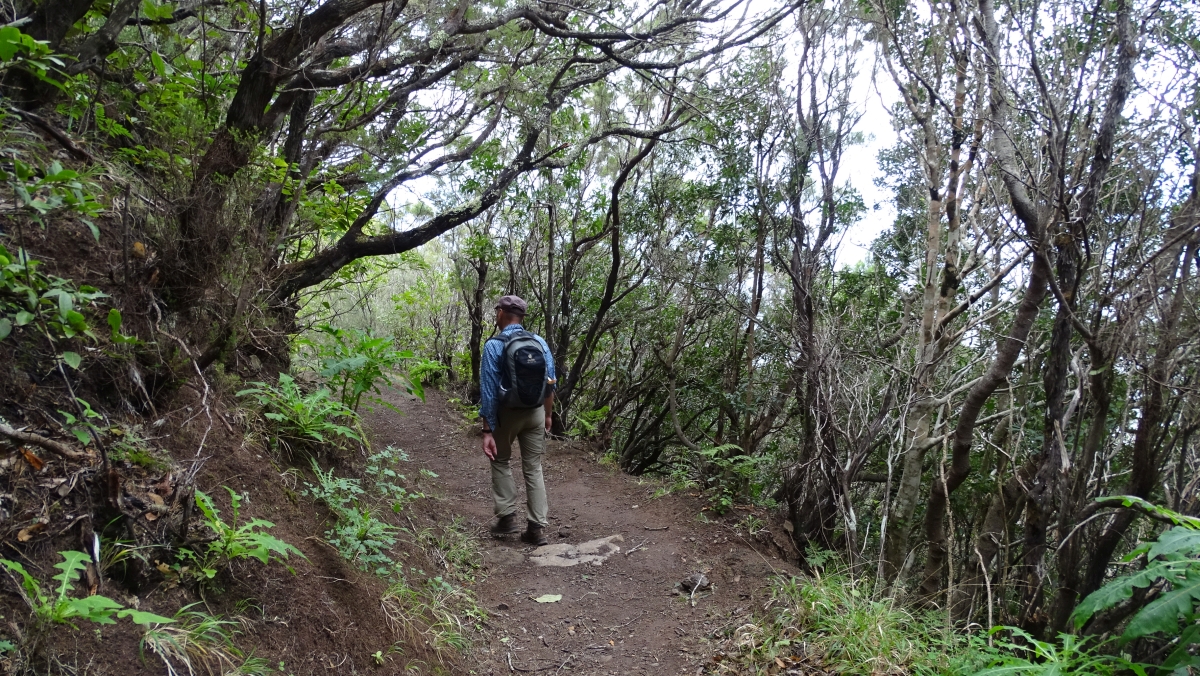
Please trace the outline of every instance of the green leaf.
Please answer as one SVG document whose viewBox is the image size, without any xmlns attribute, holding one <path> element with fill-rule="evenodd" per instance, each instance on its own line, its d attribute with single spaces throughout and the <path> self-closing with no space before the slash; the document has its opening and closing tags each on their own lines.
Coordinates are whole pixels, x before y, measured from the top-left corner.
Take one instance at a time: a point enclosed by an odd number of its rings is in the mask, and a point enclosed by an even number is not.
<svg viewBox="0 0 1200 676">
<path fill-rule="evenodd" d="M 1076 628 L 1081 628 L 1097 612 L 1110 608 L 1131 597 L 1135 589 L 1148 586 L 1171 572 L 1172 564 L 1168 562 L 1155 562 L 1146 568 L 1131 575 L 1118 578 L 1088 596 L 1076 607 L 1073 616 Z"/>
<path fill-rule="evenodd" d="M 81 364 L 81 357 L 78 353 L 71 351 L 65 351 L 62 355 L 62 361 L 74 369 L 78 370 Z"/>
<path fill-rule="evenodd" d="M 109 311 L 107 318 L 107 322 L 114 337 L 118 335 L 122 324 L 122 316 L 119 310 L 114 308 Z"/>
<path fill-rule="evenodd" d="M 71 294 L 60 289 L 53 289 L 45 294 L 47 296 L 56 295 L 58 299 L 59 315 L 65 319 L 69 313 L 73 311 L 74 307 L 74 300 Z"/>
<path fill-rule="evenodd" d="M 1200 624 L 1192 624 L 1184 630 L 1180 636 L 1175 649 L 1164 661 L 1162 665 L 1164 672 L 1168 670 L 1175 670 L 1182 667 L 1200 668 L 1200 656 L 1194 656 L 1190 654 L 1189 649 L 1193 644 L 1200 643 Z M 1184 674 L 1193 673 L 1183 670 Z"/>
<path fill-rule="evenodd" d="M 360 368 L 366 364 L 368 359 L 366 356 L 357 356 L 334 362 L 326 366 L 320 373 L 321 377 L 329 378 L 345 371 L 352 371 Z"/>
<path fill-rule="evenodd" d="M 150 56 L 152 65 L 157 75 L 161 78 L 165 78 L 167 74 L 166 69 L 166 65 L 161 56 L 155 52 L 151 52 Z"/>
<path fill-rule="evenodd" d="M 219 512 L 212 503 L 211 498 L 206 494 L 199 490 L 195 490 L 195 502 L 197 506 L 201 511 L 206 521 L 209 522 L 210 526 L 214 523 L 221 523 L 219 517 Z"/>
<path fill-rule="evenodd" d="M 14 318 L 15 322 L 18 327 L 27 325 L 33 321 L 34 315 L 27 311 L 22 310 L 17 313 Z"/>
<path fill-rule="evenodd" d="M 545 595 L 535 598 L 534 601 L 540 603 L 552 603 L 560 601 L 562 598 L 562 594 L 545 594 Z"/>
<path fill-rule="evenodd" d="M 172 17 L 174 8 L 172 3 L 167 3 L 157 4 L 151 0 L 143 0 L 141 7 L 143 13 L 147 18 L 152 20 L 161 19 L 168 19 Z"/>
<path fill-rule="evenodd" d="M 1147 557 L 1153 559 L 1180 552 L 1188 553 L 1195 555 L 1200 552 L 1200 531 L 1180 526 L 1177 526 L 1166 531 L 1160 535 L 1158 539 L 1149 550 Z"/>
<path fill-rule="evenodd" d="M 72 550 L 59 552 L 65 561 L 57 563 L 54 567 L 62 571 L 51 579 L 61 583 L 55 593 L 60 601 L 66 598 L 67 593 L 72 589 L 72 583 L 78 578 L 81 571 L 85 569 L 90 557 L 83 552 Z"/>
<path fill-rule="evenodd" d="M 13 327 L 11 320 L 7 318 L 0 318 L 0 340 L 3 340 L 10 335 Z"/>
<path fill-rule="evenodd" d="M 1200 604 L 1200 561 L 1190 569 L 1186 571 L 1182 579 L 1171 579 L 1172 586 L 1135 615 L 1131 619 L 1121 641 L 1127 641 L 1160 632 L 1174 634 L 1179 632 L 1180 617 L 1190 617 L 1195 611 L 1196 604 Z"/>
<path fill-rule="evenodd" d="M 67 612 L 62 615 L 63 619 L 74 617 L 80 617 L 98 624 L 115 624 L 113 617 L 114 612 L 122 608 L 121 604 L 107 597 L 96 595 L 78 599 L 72 599 L 67 602 Z"/>
<path fill-rule="evenodd" d="M 126 608 L 117 613 L 118 618 L 130 618 L 132 622 L 139 625 L 162 624 L 174 623 L 175 620 L 151 613 L 130 608 Z"/>
<path fill-rule="evenodd" d="M 88 327 L 84 316 L 79 311 L 71 310 L 66 313 L 65 318 L 70 326 L 77 331 L 82 332 L 86 331 Z"/>
<path fill-rule="evenodd" d="M 16 27 L 10 26 L 4 26 L 0 31 L 0 61 L 10 61 L 15 55 L 22 45 L 21 38 L 21 32 Z"/>
<path fill-rule="evenodd" d="M 0 559 L 0 564 L 19 574 L 22 578 L 22 585 L 30 598 L 40 606 L 45 605 L 46 600 L 39 586 L 36 581 L 25 569 L 21 563 L 5 559 Z"/>
</svg>

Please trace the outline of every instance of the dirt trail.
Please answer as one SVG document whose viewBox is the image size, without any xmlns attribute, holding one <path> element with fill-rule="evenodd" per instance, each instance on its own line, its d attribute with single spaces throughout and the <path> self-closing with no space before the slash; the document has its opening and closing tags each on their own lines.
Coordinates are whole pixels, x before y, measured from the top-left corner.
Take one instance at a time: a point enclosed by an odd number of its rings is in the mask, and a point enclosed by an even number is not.
<svg viewBox="0 0 1200 676">
<path fill-rule="evenodd" d="M 783 537 L 763 530 L 753 537 L 734 526 L 748 513 L 740 510 L 708 524 L 698 519 L 703 503 L 694 497 L 673 495 L 653 500 L 655 487 L 598 464 L 575 444 L 550 442 L 544 469 L 550 507 L 550 555 L 566 547 L 613 536 L 610 544 L 620 548 L 597 566 L 589 562 L 567 567 L 538 566 L 533 560 L 535 549 L 519 542 L 516 535 L 496 540 L 487 531 L 493 522 L 488 465 L 477 435 L 439 392 L 429 390 L 426 403 L 397 397 L 394 402 L 404 415 L 382 410 L 368 416 L 366 423 L 374 446 L 394 445 L 408 452 L 414 463 L 439 474 L 439 510 L 463 516 L 478 534 L 486 576 L 477 589 L 480 603 L 490 613 L 488 637 L 474 648 L 474 674 L 546 673 L 609 674 L 696 674 L 711 657 L 707 644 L 715 631 L 748 622 L 750 613 L 767 601 L 769 578 L 776 574 L 798 574 L 797 568 L 777 557 Z M 675 584 L 702 572 L 713 586 L 696 592 L 694 600 L 678 593 Z M 532 599 L 548 594 L 563 596 L 559 602 L 539 603 Z M 601 543 L 593 547 L 601 557 L 611 548 Z M 514 447 L 513 467 L 519 476 L 518 452 Z"/>
</svg>

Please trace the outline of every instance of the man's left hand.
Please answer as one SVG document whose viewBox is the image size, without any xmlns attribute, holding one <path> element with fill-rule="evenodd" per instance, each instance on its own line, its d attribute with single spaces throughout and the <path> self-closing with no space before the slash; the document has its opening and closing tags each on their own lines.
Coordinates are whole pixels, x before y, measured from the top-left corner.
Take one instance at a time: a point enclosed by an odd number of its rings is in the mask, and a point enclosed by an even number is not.
<svg viewBox="0 0 1200 676">
<path fill-rule="evenodd" d="M 551 431 L 552 423 L 552 415 L 548 413 L 545 417 L 545 429 L 548 434 Z"/>
</svg>

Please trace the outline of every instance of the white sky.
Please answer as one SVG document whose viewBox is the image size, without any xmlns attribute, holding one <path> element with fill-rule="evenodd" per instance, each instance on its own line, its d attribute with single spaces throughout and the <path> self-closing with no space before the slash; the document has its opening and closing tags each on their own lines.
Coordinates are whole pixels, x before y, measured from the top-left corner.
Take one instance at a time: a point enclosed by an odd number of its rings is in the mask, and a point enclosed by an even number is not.
<svg viewBox="0 0 1200 676">
<path fill-rule="evenodd" d="M 857 128 L 867 136 L 864 145 L 850 147 L 844 154 L 844 175 L 848 181 L 862 196 L 867 209 L 861 221 L 846 232 L 836 258 L 837 267 L 849 266 L 866 259 L 871 244 L 878 235 L 892 226 L 896 212 L 890 191 L 877 187 L 874 182 L 881 174 L 877 158 L 879 152 L 894 145 L 898 139 L 888 108 L 899 100 L 899 94 L 890 78 L 883 73 L 872 81 L 869 61 L 875 58 L 874 49 L 868 45 L 862 52 L 863 61 L 853 90 L 856 103 L 864 113 Z"/>
</svg>

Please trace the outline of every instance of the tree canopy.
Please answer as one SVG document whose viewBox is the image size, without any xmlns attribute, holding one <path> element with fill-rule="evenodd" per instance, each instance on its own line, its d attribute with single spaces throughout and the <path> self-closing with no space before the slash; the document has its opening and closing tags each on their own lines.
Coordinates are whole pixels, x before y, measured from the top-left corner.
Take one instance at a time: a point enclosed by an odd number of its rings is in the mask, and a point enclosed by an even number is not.
<svg viewBox="0 0 1200 676">
<path fill-rule="evenodd" d="M 199 372 L 249 353 L 286 365 L 297 334 L 332 320 L 385 335 L 430 361 L 470 398 L 494 296 L 514 292 L 530 300 L 527 327 L 545 336 L 560 368 L 555 433 L 594 441 L 625 470 L 702 490 L 717 513 L 749 501 L 780 508 L 799 557 L 818 548 L 840 551 L 853 569 L 963 621 L 1011 622 L 1040 637 L 1066 631 L 1109 632 L 1167 588 L 1151 586 L 1073 626 L 1071 613 L 1110 578 L 1119 559 L 1162 528 L 1124 495 L 1195 516 L 1200 487 L 1197 278 L 1200 273 L 1200 33 L 1196 6 L 1186 2 L 953 0 L 826 2 L 415 2 L 408 0 L 228 1 L 45 0 L 7 7 L 0 39 L 10 155 L 43 179 L 56 175 L 28 150 L 43 142 L 78 168 L 82 189 L 45 183 L 58 202 L 11 202 L 8 223 L 103 219 L 107 232 L 151 247 L 144 294 L 120 297 L 150 321 L 178 324 L 189 368 Z M 850 178 L 876 170 L 892 211 L 868 203 Z M 864 261 L 836 265 L 847 236 L 866 229 L 874 240 Z M 871 167 L 854 162 L 853 150 L 871 134 L 896 138 Z M 866 129 L 863 116 L 881 95 L 892 129 Z"/>
</svg>

